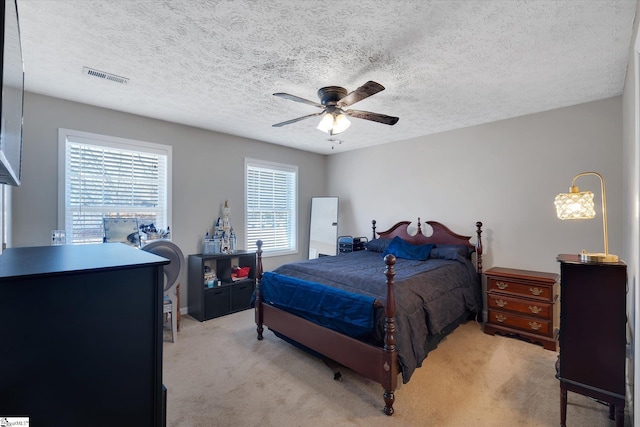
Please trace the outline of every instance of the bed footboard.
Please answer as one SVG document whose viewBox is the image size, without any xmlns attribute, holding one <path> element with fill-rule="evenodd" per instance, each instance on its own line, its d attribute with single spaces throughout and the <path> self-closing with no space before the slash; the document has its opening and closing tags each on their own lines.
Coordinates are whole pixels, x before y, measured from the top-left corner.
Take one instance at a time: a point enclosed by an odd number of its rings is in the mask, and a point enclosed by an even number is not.
<svg viewBox="0 0 640 427">
<path fill-rule="evenodd" d="M 277 332 L 339 363 L 368 378 L 381 384 L 384 390 L 383 395 L 385 405 L 383 410 L 385 414 L 392 415 L 398 376 L 400 371 L 395 344 L 395 316 L 394 267 L 396 260 L 393 255 L 388 255 L 384 258 L 386 266 L 385 272 L 387 287 L 385 311 L 384 336 L 384 347 L 380 348 L 355 339 L 330 329 L 325 328 L 307 320 L 268 304 L 263 304 L 260 293 L 260 281 L 263 272 L 262 261 L 262 241 L 257 241 L 257 278 L 255 302 L 255 319 L 257 327 L 257 339 L 262 341 L 264 325 L 268 326 L 272 331 Z"/>
</svg>

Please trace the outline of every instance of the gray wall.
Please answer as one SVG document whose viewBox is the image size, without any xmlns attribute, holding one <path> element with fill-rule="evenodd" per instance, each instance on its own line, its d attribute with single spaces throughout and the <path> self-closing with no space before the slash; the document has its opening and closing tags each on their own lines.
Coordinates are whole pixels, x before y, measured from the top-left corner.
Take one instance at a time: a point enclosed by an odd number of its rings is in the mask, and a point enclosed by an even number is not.
<svg viewBox="0 0 640 427">
<path fill-rule="evenodd" d="M 58 228 L 57 207 L 58 199 L 57 184 L 58 128 L 65 128 L 106 135 L 171 145 L 173 149 L 173 218 L 171 225 L 174 241 L 186 255 L 201 252 L 200 242 L 206 228 L 210 229 L 220 213 L 221 205 L 228 199 L 231 210 L 231 222 L 238 234 L 238 240 L 241 250 L 244 240 L 244 157 L 297 165 L 299 169 L 299 219 L 298 255 L 265 258 L 265 268 L 270 269 L 282 263 L 306 258 L 308 254 L 308 237 L 311 197 L 326 195 L 325 156 L 242 138 L 175 124 L 30 93 L 25 96 L 24 124 L 24 140 L 22 185 L 13 191 L 13 203 L 12 246 L 48 245 L 50 230 Z M 186 307 L 186 272 L 181 280 L 181 306 Z"/>
<path fill-rule="evenodd" d="M 299 255 L 266 259 L 265 266 L 268 270 L 282 263 L 304 258 L 307 250 L 310 197 L 334 194 L 340 198 L 339 234 L 370 236 L 370 219 L 377 219 L 380 231 L 401 219 L 440 220 L 457 232 L 472 235 L 478 220 L 484 222 L 485 269 L 495 265 L 544 271 L 559 271 L 554 258 L 559 253 L 576 253 L 582 249 L 603 251 L 601 215 L 592 221 L 561 221 L 555 218 L 553 199 L 557 193 L 567 191 L 573 176 L 579 172 L 594 170 L 604 175 L 607 182 L 610 252 L 622 255 L 622 97 L 618 97 L 360 150 L 326 156 L 317 155 L 274 145 L 28 93 L 25 102 L 25 114 L 23 183 L 13 194 L 13 246 L 47 245 L 50 230 L 57 228 L 57 131 L 59 127 L 173 145 L 173 238 L 186 255 L 200 252 L 200 237 L 205 228 L 211 227 L 225 198 L 230 201 L 232 222 L 243 242 L 244 198 L 243 160 L 244 156 L 299 165 Z M 593 191 L 599 204 L 599 182 L 593 176 L 578 180 L 579 188 Z M 182 286 L 182 307 L 186 306 L 186 286 Z"/>
<path fill-rule="evenodd" d="M 583 249 L 595 252 L 603 252 L 603 229 L 600 208 L 600 181 L 595 177 L 584 177 L 576 181 L 581 190 L 591 190 L 596 194 L 597 218 L 591 221 L 561 221 L 556 218 L 553 202 L 556 194 L 568 191 L 572 178 L 581 171 L 598 171 L 606 180 L 610 253 L 622 255 L 622 98 L 615 97 L 603 100 L 389 144 L 330 156 L 328 162 L 329 192 L 340 197 L 340 234 L 371 236 L 370 221 L 375 218 L 381 231 L 400 220 L 434 220 L 442 222 L 460 234 L 474 235 L 476 220 L 484 222 L 484 267 L 499 266 L 542 271 L 560 272 L 555 257 L 560 253 L 577 253 Z"/>
</svg>

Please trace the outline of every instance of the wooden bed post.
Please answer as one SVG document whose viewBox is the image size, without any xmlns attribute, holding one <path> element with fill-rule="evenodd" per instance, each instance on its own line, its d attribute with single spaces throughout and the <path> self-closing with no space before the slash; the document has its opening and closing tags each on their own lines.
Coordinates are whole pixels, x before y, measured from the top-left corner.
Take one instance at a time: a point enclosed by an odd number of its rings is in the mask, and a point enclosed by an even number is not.
<svg viewBox="0 0 640 427">
<path fill-rule="evenodd" d="M 482 227 L 483 223 L 479 221 L 475 223 L 477 228 L 476 230 L 477 238 L 475 252 L 476 250 L 476 269 L 479 276 L 481 277 L 482 273 L 482 256 L 483 250 L 481 237 L 482 231 Z"/>
<path fill-rule="evenodd" d="M 372 220 L 372 240 L 375 239 L 376 239 L 376 219 Z"/>
<path fill-rule="evenodd" d="M 260 283 L 263 275 L 262 254 L 262 250 L 261 248 L 263 243 L 261 239 L 256 242 L 257 249 L 256 256 L 257 254 L 256 275 L 255 306 L 255 320 L 257 327 L 257 339 L 262 341 L 263 337 L 263 314 L 260 290 Z"/>
<path fill-rule="evenodd" d="M 384 390 L 383 396 L 385 401 L 384 414 L 391 416 L 394 412 L 393 405 L 395 398 L 394 393 L 397 381 L 398 369 L 397 355 L 395 345 L 395 333 L 396 329 L 395 324 L 395 311 L 396 307 L 395 303 L 394 280 L 395 273 L 394 268 L 396 261 L 396 257 L 390 254 L 385 256 L 384 260 L 386 265 L 385 273 L 387 286 L 385 312 L 384 333 L 384 360 L 383 369 L 385 373 L 382 383 Z"/>
</svg>

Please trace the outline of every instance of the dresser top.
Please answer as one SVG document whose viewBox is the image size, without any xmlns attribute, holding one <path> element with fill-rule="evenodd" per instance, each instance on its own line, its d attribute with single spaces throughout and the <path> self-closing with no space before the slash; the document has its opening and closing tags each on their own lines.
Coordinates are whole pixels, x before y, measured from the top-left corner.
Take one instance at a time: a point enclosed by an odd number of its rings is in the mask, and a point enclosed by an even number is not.
<svg viewBox="0 0 640 427">
<path fill-rule="evenodd" d="M 556 273 L 543 272 L 501 267 L 493 267 L 483 273 L 488 276 L 495 276 L 511 278 L 528 279 L 544 282 L 550 282 L 554 283 L 558 281 L 560 277 L 560 275 Z"/>
<path fill-rule="evenodd" d="M 579 264 L 590 265 L 613 266 L 627 266 L 623 261 L 614 262 L 610 263 L 590 262 L 585 262 L 580 260 L 580 256 L 577 254 L 559 254 L 556 259 L 562 263 Z"/>
<path fill-rule="evenodd" d="M 127 267 L 158 264 L 168 264 L 169 260 L 151 253 L 119 243 L 102 243 L 104 244 L 70 245 L 8 248 L 0 256 L 0 280 L 24 276 L 52 275 L 71 272 L 94 270 L 103 270 Z"/>
</svg>

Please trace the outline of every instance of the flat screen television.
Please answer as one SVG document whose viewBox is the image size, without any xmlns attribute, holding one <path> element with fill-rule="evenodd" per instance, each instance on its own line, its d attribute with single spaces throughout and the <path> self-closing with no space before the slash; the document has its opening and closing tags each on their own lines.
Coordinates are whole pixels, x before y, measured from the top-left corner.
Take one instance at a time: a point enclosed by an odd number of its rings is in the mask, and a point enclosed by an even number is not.
<svg viewBox="0 0 640 427">
<path fill-rule="evenodd" d="M 19 187 L 21 181 L 22 155 L 23 109 L 24 93 L 24 68 L 20 37 L 20 33 L 18 15 L 17 0 L 0 0 L 2 27 L 0 31 L 0 45 L 1 53 L 0 58 L 1 82 L 2 88 L 0 118 L 1 122 L 0 129 L 0 184 L 7 184 Z"/>
</svg>

